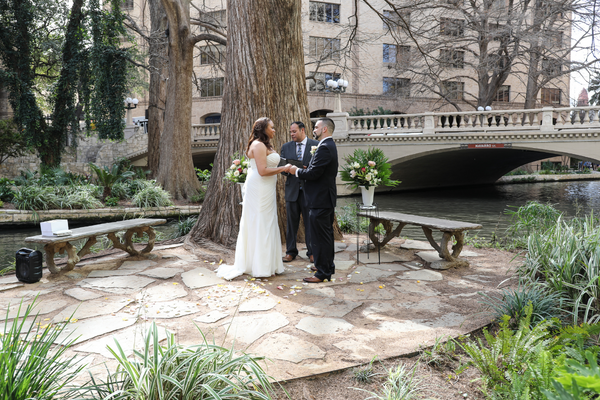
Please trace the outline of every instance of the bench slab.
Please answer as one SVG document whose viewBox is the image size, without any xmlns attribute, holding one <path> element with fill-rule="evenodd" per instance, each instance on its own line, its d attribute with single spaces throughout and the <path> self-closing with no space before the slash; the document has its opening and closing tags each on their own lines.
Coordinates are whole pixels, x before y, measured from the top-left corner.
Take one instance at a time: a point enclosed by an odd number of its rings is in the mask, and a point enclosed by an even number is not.
<svg viewBox="0 0 600 400">
<path fill-rule="evenodd" d="M 381 247 L 388 243 L 393 238 L 399 236 L 404 226 L 409 225 L 420 226 L 431 245 L 438 251 L 439 256 L 447 261 L 456 262 L 464 244 L 464 231 L 483 228 L 480 224 L 476 224 L 464 222 L 406 214 L 394 212 L 380 212 L 374 213 L 358 212 L 358 217 L 370 218 L 369 229 L 369 237 L 376 246 Z M 382 241 L 380 240 L 375 231 L 375 229 L 379 224 L 383 224 L 386 234 Z M 432 230 L 437 230 L 442 232 L 442 237 L 440 245 L 433 238 Z M 452 247 L 452 254 L 447 247 L 453 236 L 457 242 Z M 398 225 L 394 228 L 392 223 L 398 223 Z"/>
<path fill-rule="evenodd" d="M 62 237 L 40 235 L 29 237 L 25 239 L 25 243 L 40 243 L 45 244 L 44 249 L 46 253 L 46 262 L 51 273 L 57 273 L 61 271 L 54 263 L 54 256 L 56 253 L 63 254 L 66 250 L 68 257 L 67 265 L 63 269 L 68 271 L 73 269 L 76 263 L 80 261 L 81 257 L 89 253 L 91 248 L 97 241 L 96 237 L 106 234 L 113 244 L 113 248 L 118 248 L 127 252 L 133 256 L 149 253 L 153 248 L 155 240 L 155 234 L 153 226 L 166 223 L 166 219 L 136 219 L 130 220 L 99 224 L 85 227 L 72 229 L 72 235 Z M 148 234 L 148 244 L 143 250 L 137 251 L 134 247 L 132 240 L 134 234 L 141 238 L 145 232 Z M 70 242 L 83 239 L 88 239 L 82 249 L 78 253 Z M 123 242 L 114 234 L 121 231 L 126 231 Z"/>
</svg>

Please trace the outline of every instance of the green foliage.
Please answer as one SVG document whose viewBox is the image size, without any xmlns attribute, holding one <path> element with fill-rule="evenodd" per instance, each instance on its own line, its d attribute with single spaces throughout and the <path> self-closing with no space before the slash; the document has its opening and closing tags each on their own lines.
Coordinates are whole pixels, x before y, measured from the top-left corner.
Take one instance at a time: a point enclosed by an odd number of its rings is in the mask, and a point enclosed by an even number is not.
<svg viewBox="0 0 600 400">
<path fill-rule="evenodd" d="M 133 197 L 132 202 L 138 207 L 152 207 L 173 206 L 170 193 L 164 190 L 154 181 L 151 181 L 155 184 L 153 186 L 149 186 L 136 193 Z"/>
<path fill-rule="evenodd" d="M 563 306 L 571 314 L 573 323 L 586 322 L 595 322 L 600 320 L 600 263 L 600 223 L 596 217 L 592 215 L 584 218 L 575 218 L 569 221 L 559 218 L 551 228 L 538 232 L 533 232 L 529 237 L 527 243 L 527 253 L 523 264 L 516 270 L 521 278 L 532 283 L 539 279 L 539 284 L 543 286 L 550 292 L 555 293 L 563 299 Z"/>
<path fill-rule="evenodd" d="M 531 320 L 533 306 L 526 306 L 524 318 L 520 319 L 517 331 L 512 331 L 509 326 L 509 316 L 505 316 L 500 324 L 500 329 L 495 336 L 484 329 L 484 335 L 487 345 L 479 338 L 476 343 L 470 340 L 459 344 L 470 359 L 470 363 L 481 372 L 483 385 L 482 390 L 491 398 L 515 398 L 544 399 L 543 389 L 549 390 L 551 386 L 552 364 L 552 356 L 549 350 L 554 341 L 548 330 L 554 322 L 546 320 L 532 327 Z"/>
<path fill-rule="evenodd" d="M 203 182 L 207 182 L 210 180 L 212 167 L 213 167 L 213 164 L 212 163 L 210 164 L 211 170 L 207 169 L 203 170 L 198 168 L 195 168 L 196 174 L 198 178 L 199 181 Z"/>
<path fill-rule="evenodd" d="M 60 187 L 27 185 L 18 187 L 12 200 L 17 209 L 24 210 L 42 210 L 67 208 L 74 209 L 90 209 L 102 207 L 102 203 L 96 197 L 97 187 L 93 185 L 79 186 L 64 186 Z"/>
<path fill-rule="evenodd" d="M 14 194 L 14 192 L 12 188 L 15 182 L 6 178 L 0 178 L 0 200 L 2 201 L 11 202 Z"/>
<path fill-rule="evenodd" d="M 412 370 L 408 370 L 404 365 L 399 365 L 395 368 L 393 368 L 386 371 L 387 378 L 378 392 L 372 392 L 361 389 L 357 389 L 368 393 L 371 395 L 368 399 L 385 400 L 407 400 L 416 398 L 421 386 L 421 382 L 415 378 L 415 372 L 417 365 L 414 366 Z"/>
<path fill-rule="evenodd" d="M 421 355 L 420 360 L 431 366 L 438 368 L 441 368 L 452 365 L 458 359 L 456 355 L 456 343 L 449 337 L 446 338 L 442 337 L 436 337 L 434 345 L 429 348 L 423 348 L 421 351 Z"/>
<path fill-rule="evenodd" d="M 233 348 L 229 349 L 208 343 L 199 329 L 199 333 L 204 340 L 202 344 L 191 346 L 176 345 L 174 334 L 168 332 L 165 346 L 159 343 L 158 329 L 153 322 L 145 338 L 143 350 L 134 352 L 134 357 L 128 356 L 117 340 L 109 349 L 118 362 L 117 370 L 109 375 L 105 381 L 98 381 L 92 377 L 85 389 L 85 398 L 98 399 L 119 399 L 124 400 L 147 399 L 270 399 L 273 388 L 268 377 L 257 362 L 263 358 L 250 356 L 245 354 L 237 356 Z"/>
<path fill-rule="evenodd" d="M 507 173 L 505 176 L 525 175 L 529 175 L 530 174 L 527 170 L 520 168 L 518 168 Z"/>
<path fill-rule="evenodd" d="M 149 187 L 153 187 L 155 185 L 155 181 L 153 180 L 138 179 L 134 179 L 132 180 L 127 182 L 128 188 L 129 189 L 128 196 L 134 196 L 141 191 Z"/>
<path fill-rule="evenodd" d="M 111 168 L 106 167 L 102 168 L 90 162 L 90 167 L 97 176 L 97 181 L 100 185 L 104 187 L 104 191 L 102 197 L 104 201 L 108 197 L 112 197 L 112 188 L 114 184 L 124 179 L 134 176 L 134 173 L 131 171 L 122 171 L 119 164 L 113 164 Z"/>
<path fill-rule="evenodd" d="M 516 211 L 508 210 L 505 213 L 511 217 L 511 223 L 506 231 L 506 235 L 512 238 L 516 246 L 525 248 L 529 235 L 535 232 L 543 232 L 553 227 L 561 216 L 561 212 L 557 210 L 550 204 L 542 204 L 536 201 L 529 201 L 523 206 L 519 207 Z"/>
<path fill-rule="evenodd" d="M 192 216 L 185 219 L 181 220 L 178 221 L 176 231 L 173 233 L 172 238 L 176 238 L 184 236 L 188 234 L 195 225 L 197 221 L 197 217 L 193 216 Z"/>
<path fill-rule="evenodd" d="M 89 106 L 88 127 L 93 119 L 100 139 L 123 140 L 123 134 L 125 110 L 123 101 L 127 96 L 127 83 L 129 51 L 121 45 L 121 37 L 126 37 L 127 33 L 123 25 L 124 15 L 121 11 L 122 0 L 109 0 L 110 6 L 100 5 L 99 0 L 90 0 L 90 12 L 92 23 L 92 46 L 89 59 L 92 74 L 94 91 L 86 98 L 86 102 Z"/>
<path fill-rule="evenodd" d="M 0 393 L 1 399 L 20 400 L 32 399 L 41 400 L 49 400 L 57 398 L 66 399 L 72 398 L 75 393 L 68 386 L 83 369 L 85 365 L 77 364 L 74 356 L 67 357 L 66 354 L 75 339 L 60 339 L 67 331 L 67 323 L 41 326 L 37 323 L 38 317 L 34 316 L 33 321 L 28 320 L 37 304 L 37 300 L 21 313 L 22 303 L 19 307 L 17 317 L 11 322 L 6 322 L 3 332 L 0 336 Z M 4 320 L 8 321 L 8 309 Z"/>
<path fill-rule="evenodd" d="M 117 200 L 123 200 L 128 198 L 131 196 L 131 192 L 129 184 L 130 182 L 124 181 L 126 182 L 119 182 L 115 183 L 112 187 L 111 193 L 114 198 L 117 198 Z"/>
<path fill-rule="evenodd" d="M 514 326 L 525 317 L 524 312 L 530 304 L 532 308 L 531 323 L 536 325 L 544 320 L 562 317 L 562 311 L 560 305 L 561 299 L 558 294 L 550 292 L 540 285 L 535 283 L 528 285 L 521 285 L 514 289 L 503 289 L 499 297 L 492 296 L 479 292 L 484 298 L 480 301 L 496 321 L 501 321 L 505 315 L 509 316 L 511 322 Z"/>
<path fill-rule="evenodd" d="M 105 205 L 109 207 L 113 207 L 118 206 L 119 198 L 120 197 L 107 197 L 105 200 Z"/>
<path fill-rule="evenodd" d="M 366 383 L 371 383 L 372 379 L 378 374 L 374 372 L 373 364 L 377 357 L 374 357 L 369 364 L 361 368 L 359 367 L 353 369 L 352 371 L 354 379 L 358 382 L 368 384 Z"/>
<path fill-rule="evenodd" d="M 587 361 L 587 365 L 576 360 L 567 360 L 564 366 L 556 371 L 558 376 L 553 382 L 555 388 L 561 397 L 554 395 L 548 391 L 546 393 L 549 399 L 570 399 L 589 398 L 583 394 L 589 395 L 593 393 L 597 396 L 600 392 L 600 367 L 598 366 L 597 355 L 590 351 L 585 351 L 585 357 Z"/>
<path fill-rule="evenodd" d="M 342 181 L 349 182 L 349 186 L 355 189 L 359 186 L 364 186 L 366 187 L 383 185 L 384 186 L 396 186 L 401 182 L 389 179 L 392 173 L 391 166 L 388 162 L 388 159 L 380 148 L 368 148 L 367 152 L 361 149 L 355 149 L 353 154 L 344 158 L 346 165 L 342 166 L 341 175 Z"/>
<path fill-rule="evenodd" d="M 0 120 L 0 165 L 9 158 L 24 156 L 29 150 L 24 137 L 19 132 L 16 124 L 11 120 Z"/>
<path fill-rule="evenodd" d="M 361 218 L 360 223 L 360 230 L 358 230 L 358 222 L 356 214 L 358 210 L 356 204 L 349 204 L 336 209 L 336 219 L 340 228 L 344 233 L 367 232 L 369 223 L 368 219 L 364 218 Z"/>
</svg>

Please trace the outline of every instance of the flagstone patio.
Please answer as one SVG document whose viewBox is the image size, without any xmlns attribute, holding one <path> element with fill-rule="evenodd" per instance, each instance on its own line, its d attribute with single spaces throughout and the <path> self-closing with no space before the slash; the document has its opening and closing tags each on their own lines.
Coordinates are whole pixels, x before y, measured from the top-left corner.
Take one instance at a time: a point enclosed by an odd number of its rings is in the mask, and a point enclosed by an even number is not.
<svg viewBox="0 0 600 400">
<path fill-rule="evenodd" d="M 145 329 L 155 320 L 164 339 L 166 330 L 173 332 L 180 344 L 199 344 L 203 339 L 200 329 L 208 341 L 267 357 L 266 370 L 276 379 L 288 379 L 326 372 L 370 361 L 375 356 L 385 358 L 415 351 L 422 345 L 431 345 L 438 336 L 459 336 L 485 325 L 489 320 L 480 310 L 477 292 L 494 293 L 499 291 L 498 284 L 506 285 L 512 254 L 491 249 L 468 252 L 470 267 L 437 271 L 429 269 L 429 263 L 436 262 L 425 242 L 394 240 L 381 252 L 382 264 L 377 264 L 378 253 L 360 254 L 360 263 L 356 262 L 356 238 L 349 237 L 347 242 L 336 242 L 336 273 L 331 282 L 316 284 L 303 283 L 302 278 L 310 275 L 310 264 L 302 256 L 287 265 L 283 274 L 268 279 L 256 279 L 244 276 L 229 282 L 216 277 L 217 262 L 199 259 L 182 245 L 156 246 L 152 260 L 107 256 L 99 260 L 82 261 L 83 266 L 68 273 L 53 275 L 45 273 L 41 282 L 23 285 L 13 277 L 0 277 L 0 311 L 5 316 L 10 304 L 9 320 L 15 317 L 20 300 L 29 305 L 37 295 L 38 324 L 68 322 L 67 333 L 76 341 L 69 353 L 86 355 L 94 373 L 105 374 L 104 363 L 114 369 L 115 361 L 106 346 L 114 347 L 115 338 L 128 354 L 142 345 Z"/>
</svg>

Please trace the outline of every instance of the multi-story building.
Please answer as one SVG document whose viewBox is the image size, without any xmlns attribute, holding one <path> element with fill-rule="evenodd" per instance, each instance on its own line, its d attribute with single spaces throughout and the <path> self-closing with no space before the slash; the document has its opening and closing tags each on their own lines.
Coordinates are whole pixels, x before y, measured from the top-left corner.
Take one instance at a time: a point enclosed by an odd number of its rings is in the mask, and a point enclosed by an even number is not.
<svg viewBox="0 0 600 400">
<path fill-rule="evenodd" d="M 474 79 L 481 64 L 476 58 L 477 44 L 464 20 L 460 19 L 461 13 L 452 10 L 449 6 L 456 6 L 458 0 L 438 0 L 441 8 L 413 11 L 408 7 L 394 13 L 385 2 L 373 1 L 368 3 L 349 0 L 332 0 L 320 1 L 302 0 L 302 27 L 304 34 L 305 59 L 309 108 L 313 117 L 322 116 L 335 109 L 335 96 L 325 84 L 330 79 L 344 78 L 349 84 L 341 99 L 342 111 L 374 110 L 380 108 L 397 113 L 414 113 L 460 109 L 472 111 L 480 88 Z M 192 124 L 220 122 L 223 87 L 225 49 L 219 45 L 199 43 L 195 60 L 196 89 L 193 97 Z M 570 61 L 563 57 L 559 63 L 551 58 L 542 59 L 538 65 L 545 77 L 553 74 L 561 76 L 543 84 L 537 96 L 537 106 L 569 106 L 569 74 L 560 75 L 560 70 Z M 515 62 L 512 71 L 489 105 L 496 109 L 522 108 L 525 101 L 527 60 L 521 59 Z M 226 26 L 226 11 L 223 0 L 196 0 L 205 20 Z M 130 14 L 149 27 L 147 0 L 131 0 L 124 3 Z M 570 25 L 565 17 L 564 30 L 553 35 L 552 46 L 564 47 L 570 40 Z M 487 29 L 500 32 L 505 25 L 502 20 L 507 14 L 497 7 L 497 18 L 491 18 Z M 410 38 L 402 29 L 410 26 L 415 32 L 427 26 L 430 31 L 419 38 Z M 490 41 L 489 47 L 499 46 L 500 39 L 494 36 Z M 135 115 L 142 115 L 146 101 L 142 101 Z M 357 16 L 359 23 L 356 32 L 352 32 Z M 428 49 L 422 41 L 436 44 Z M 429 60 L 436 60 L 436 67 L 432 68 Z M 355 38 L 350 45 L 348 39 L 351 35 Z M 430 67 L 426 74 L 420 72 Z"/>
</svg>

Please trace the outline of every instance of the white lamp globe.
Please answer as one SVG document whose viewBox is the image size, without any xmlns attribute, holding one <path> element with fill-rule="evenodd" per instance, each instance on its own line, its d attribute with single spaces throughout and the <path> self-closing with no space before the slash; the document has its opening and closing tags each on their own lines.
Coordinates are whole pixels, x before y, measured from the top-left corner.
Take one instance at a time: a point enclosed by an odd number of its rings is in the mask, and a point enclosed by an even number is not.
<svg viewBox="0 0 600 400">
<path fill-rule="evenodd" d="M 484 111 L 484 107 L 480 106 L 478 108 L 477 106 L 477 111 Z"/>
<path fill-rule="evenodd" d="M 138 104 L 138 100 L 137 98 L 133 98 L 132 101 L 133 104 L 136 105 Z"/>
<path fill-rule="evenodd" d="M 126 103 L 131 104 L 132 102 L 132 98 L 129 97 L 126 99 Z"/>
<path fill-rule="evenodd" d="M 342 85 L 344 88 L 348 87 L 349 82 L 346 80 L 341 80 L 343 81 Z"/>
<path fill-rule="evenodd" d="M 492 109 L 492 107 L 490 106 L 486 106 L 485 109 L 485 111 L 491 111 Z"/>
<path fill-rule="evenodd" d="M 332 88 L 338 88 L 339 84 L 337 81 L 333 81 Z"/>
<path fill-rule="evenodd" d="M 328 80 L 326 84 L 327 84 L 328 87 L 333 87 L 334 81 L 330 79 L 331 80 Z"/>
</svg>

